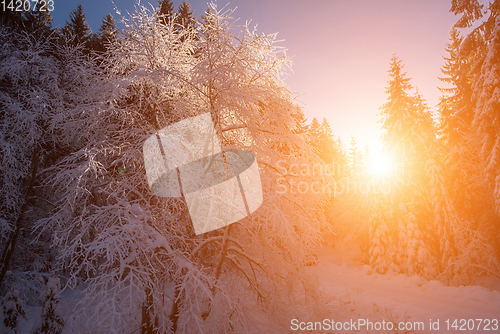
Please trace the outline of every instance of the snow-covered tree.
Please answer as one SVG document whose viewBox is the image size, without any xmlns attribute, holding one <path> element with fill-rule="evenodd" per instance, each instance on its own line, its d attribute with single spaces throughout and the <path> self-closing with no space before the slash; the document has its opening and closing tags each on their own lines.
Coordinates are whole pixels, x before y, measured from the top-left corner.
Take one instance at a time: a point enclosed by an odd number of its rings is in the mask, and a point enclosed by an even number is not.
<svg viewBox="0 0 500 334">
<path fill-rule="evenodd" d="M 369 245 L 368 250 L 369 254 L 368 258 L 368 262 L 374 270 L 380 273 L 386 273 L 390 269 L 396 272 L 400 272 L 394 262 L 394 238 L 388 228 L 387 220 L 389 208 L 385 208 L 382 202 L 375 201 L 374 205 L 374 209 L 371 210 L 371 216 L 369 222 Z"/>
<path fill-rule="evenodd" d="M 174 16 L 174 6 L 171 0 L 161 0 L 163 1 L 158 1 L 158 9 L 157 11 L 158 21 L 162 24 L 166 25 L 170 24 Z"/>
<path fill-rule="evenodd" d="M 193 30 L 195 28 L 196 20 L 193 15 L 193 12 L 188 2 L 184 0 L 179 6 L 177 10 L 177 14 L 178 14 L 175 19 L 177 25 L 183 29 L 189 30 Z"/>
<path fill-rule="evenodd" d="M 467 196 L 466 188 L 469 177 L 467 173 L 467 154 L 462 150 L 466 144 L 467 134 L 470 130 L 473 117 L 472 86 L 475 74 L 473 69 L 476 65 L 477 57 L 477 52 L 465 52 L 462 46 L 464 38 L 458 29 L 454 28 L 450 33 L 450 42 L 444 47 L 449 56 L 445 57 L 445 64 L 441 70 L 445 77 L 439 79 L 450 87 L 441 89 L 442 95 L 439 106 L 440 126 L 440 140 L 449 153 L 443 157 L 447 172 L 444 180 L 449 193 L 452 194 L 452 200 L 455 206 L 463 210 L 471 204 L 466 200 Z"/>
<path fill-rule="evenodd" d="M 500 106 L 500 15 L 497 15 L 495 27 L 486 57 L 481 68 L 481 72 L 474 85 L 473 99 L 475 106 L 473 129 L 477 135 L 477 142 L 478 150 L 484 162 L 486 182 L 490 184 L 490 191 L 495 192 L 496 212 L 500 215 L 500 198 L 495 190 L 500 188 L 500 178 L 498 177 L 500 168 L 500 136 L 499 115 L 498 111 Z"/>
<path fill-rule="evenodd" d="M 297 109 L 297 110 L 293 115 L 296 120 L 296 127 L 294 130 L 295 133 L 300 134 L 307 134 L 309 128 L 310 127 L 306 124 L 307 120 L 305 117 L 305 115 L 301 109 Z"/>
<path fill-rule="evenodd" d="M 323 118 L 320 129 L 321 129 L 320 135 L 321 149 L 320 156 L 326 164 L 332 164 L 336 154 L 335 150 L 334 141 L 334 136 L 330 125 L 327 119 Z"/>
<path fill-rule="evenodd" d="M 433 213 L 428 210 L 429 176 L 426 172 L 425 167 L 428 159 L 439 154 L 436 141 L 434 124 L 424 100 L 418 93 L 412 94 L 410 80 L 403 71 L 403 64 L 394 56 L 391 61 L 389 73 L 390 78 L 386 90 L 388 101 L 381 107 L 382 127 L 385 131 L 383 138 L 385 151 L 392 155 L 394 161 L 397 165 L 391 176 L 391 193 L 380 197 L 372 209 L 378 213 L 372 233 L 376 238 L 371 240 L 372 248 L 385 248 L 385 261 L 391 266 L 396 265 L 399 271 L 411 274 L 416 273 L 427 276 L 435 276 L 437 272 L 437 264 L 434 258 L 435 253 L 431 236 L 433 228 L 427 223 Z M 388 265 L 382 266 L 378 265 L 382 260 L 372 256 L 372 261 L 376 260 L 374 265 L 379 267 L 382 271 L 390 269 Z M 378 244 L 379 240 L 386 240 L 382 245 Z"/>
<path fill-rule="evenodd" d="M 480 73 L 474 83 L 473 89 L 474 117 L 468 139 L 469 143 L 468 148 L 472 150 L 474 156 L 471 160 L 478 163 L 468 165 L 471 177 L 469 181 L 470 201 L 470 208 L 481 208 L 482 218 L 476 217 L 477 231 L 488 240 L 488 244 L 498 251 L 500 247 L 498 240 L 500 229 L 498 224 L 500 217 L 500 130 L 499 122 L 500 98 L 500 15 L 496 14 L 495 28 L 491 32 L 491 39 L 488 44 L 488 51 L 482 64 Z"/>
<path fill-rule="evenodd" d="M 0 242 L 1 247 L 0 276 L 0 284 L 2 284 L 19 244 L 27 248 L 32 244 L 20 242 L 22 230 L 28 227 L 31 218 L 27 214 L 34 205 L 33 190 L 41 169 L 49 163 L 50 150 L 57 151 L 53 134 L 50 130 L 50 123 L 61 109 L 58 108 L 62 101 L 58 85 L 59 79 L 56 57 L 50 56 L 52 49 L 51 44 L 52 40 L 48 38 L 36 38 L 27 34 L 17 34 L 8 29 L 2 29 L 2 36 L 0 42 L 2 46 L 0 56 L 3 65 L 0 70 L 0 77 L 3 83 L 0 88 L 0 159 L 1 168 L 0 179 Z"/>
<path fill-rule="evenodd" d="M 80 4 L 78 4 L 77 8 L 73 10 L 70 14 L 70 22 L 66 21 L 65 25 L 62 30 L 63 34 L 71 38 L 70 42 L 74 45 L 85 45 L 90 40 L 91 34 L 91 30 L 87 22 L 86 17 L 83 11 L 83 6 Z"/>
<path fill-rule="evenodd" d="M 450 85 L 451 87 L 440 89 L 443 95 L 440 103 L 441 127 L 443 139 L 446 141 L 450 148 L 454 148 L 462 142 L 465 134 L 468 130 L 472 121 L 473 115 L 473 106 L 471 101 L 473 76 L 472 77 L 473 58 L 464 53 L 460 54 L 460 49 L 464 40 L 458 29 L 455 28 L 450 31 L 450 41 L 445 47 L 445 51 L 449 54 L 445 59 L 445 64 L 441 71 L 445 76 L 439 79 L 444 83 Z"/>
<path fill-rule="evenodd" d="M 334 137 L 331 127 L 327 119 L 325 117 L 320 123 L 317 118 L 313 118 L 312 122 L 307 127 L 308 141 L 315 149 L 316 154 L 327 164 L 332 164 L 335 158 L 338 158 L 339 153 L 338 150 L 339 149 Z"/>
<path fill-rule="evenodd" d="M 266 315 L 276 320 L 272 332 L 287 331 L 295 299 L 305 297 L 311 308 L 317 302 L 315 280 L 302 269 L 310 261 L 324 225 L 325 195 L 321 192 L 297 193 L 296 176 L 287 174 L 287 166 L 298 163 L 314 165 L 321 162 L 301 136 L 294 133 L 296 104 L 279 78 L 290 62 L 275 44 L 275 35 L 260 35 L 246 27 L 239 33 L 233 30 L 229 12 L 221 12 L 213 4 L 195 38 L 190 31 L 176 29 L 175 23 L 157 24 L 157 15 L 142 7 L 123 20 L 121 38 L 110 45 L 106 59 L 108 77 L 102 79 L 113 85 L 101 85 L 98 79 L 87 79 L 99 90 L 89 95 L 101 103 L 85 104 L 69 113 L 67 118 L 84 124 L 87 118 L 93 120 L 90 136 L 80 139 L 73 153 L 58 160 L 56 170 L 44 180 L 53 188 L 57 207 L 49 218 L 38 221 L 40 228 L 54 231 L 54 240 L 69 275 L 69 284 L 76 284 L 81 278 L 87 282 L 86 297 L 80 309 L 89 320 L 87 331 L 100 332 L 135 330 L 185 333 L 202 332 L 262 332 L 254 318 Z M 236 147 L 254 152 L 260 167 L 264 202 L 256 212 L 239 223 L 199 236 L 195 235 L 184 202 L 178 198 L 160 198 L 152 195 L 146 182 L 142 151 L 143 141 L 159 130 L 177 121 L 206 112 L 210 113 L 222 146 L 227 149 Z M 277 180 L 284 177 L 291 187 L 281 194 Z M 315 177 L 306 175 L 300 178 L 311 185 Z M 244 312 L 247 307 L 255 308 L 255 313 Z"/>
<path fill-rule="evenodd" d="M 118 32 L 116 23 L 112 15 L 108 14 L 104 19 L 103 17 L 102 23 L 97 34 L 92 34 L 89 44 L 91 49 L 98 52 L 105 52 L 109 44 L 111 44 L 118 36 Z"/>
<path fill-rule="evenodd" d="M 407 204 L 400 204 L 398 216 L 399 216 L 399 233 L 398 237 L 399 241 L 399 249 L 397 262 L 400 266 L 401 270 L 409 275 L 418 275 L 422 277 L 436 277 L 437 273 L 436 261 L 430 253 L 429 248 L 418 224 L 416 214 L 420 214 L 415 209 L 412 202 Z"/>
<path fill-rule="evenodd" d="M 61 314 L 60 305 L 60 280 L 56 277 L 50 277 L 46 285 L 46 288 L 41 295 L 42 309 L 40 323 L 39 327 L 35 330 L 34 334 L 60 334 L 64 327 L 64 321 Z"/>
<path fill-rule="evenodd" d="M 7 331 L 6 334 L 14 333 L 18 333 L 18 328 L 19 318 L 22 317 L 26 318 L 26 314 L 23 305 L 22 301 L 19 297 L 19 293 L 18 290 L 12 288 L 7 291 L 6 295 L 2 297 L 1 303 L 3 310 L 3 325 L 5 330 Z"/>
<path fill-rule="evenodd" d="M 464 104 L 450 103 L 450 114 L 467 115 L 469 127 L 462 130 L 462 137 L 455 146 L 450 159 L 452 173 L 449 192 L 454 205 L 458 208 L 463 222 L 463 230 L 455 239 L 461 243 L 458 256 L 453 267 L 462 279 L 469 280 L 482 273 L 498 272 L 498 251 L 500 247 L 498 240 L 499 233 L 498 224 L 499 217 L 498 202 L 498 147 L 500 132 L 498 126 L 498 112 L 500 105 L 500 75 L 498 58 L 500 41 L 499 14 L 500 2 L 496 0 L 483 3 L 477 1 L 464 0 L 453 2 L 452 11 L 461 16 L 455 27 L 460 28 L 476 26 L 460 42 L 457 59 L 463 62 L 454 66 L 463 65 L 469 73 L 466 77 L 464 72 L 453 82 L 457 88 L 455 92 L 457 102 L 466 102 L 467 113 L 463 113 Z M 444 113 L 445 121 L 453 117 Z M 465 263 L 469 263 L 468 269 Z"/>
</svg>

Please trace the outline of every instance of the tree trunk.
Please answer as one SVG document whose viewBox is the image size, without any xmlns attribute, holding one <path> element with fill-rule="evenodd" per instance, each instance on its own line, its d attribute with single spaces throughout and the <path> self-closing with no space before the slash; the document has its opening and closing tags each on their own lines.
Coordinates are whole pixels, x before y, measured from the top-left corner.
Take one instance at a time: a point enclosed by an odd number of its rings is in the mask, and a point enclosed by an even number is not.
<svg viewBox="0 0 500 334">
<path fill-rule="evenodd" d="M 179 312 L 179 308 L 180 296 L 181 288 L 179 284 L 177 284 L 175 288 L 173 303 L 172 310 L 170 315 L 170 319 L 172 322 L 172 333 L 176 333 L 178 326 Z M 187 268 L 182 268 L 181 273 L 181 280 L 179 281 L 182 281 L 182 277 L 184 277 L 187 273 L 188 272 Z"/>
<path fill-rule="evenodd" d="M 154 308 L 153 302 L 153 298 L 151 290 L 152 289 L 146 288 L 145 292 L 146 294 L 146 300 L 143 305 L 142 308 L 141 330 L 141 334 L 153 334 L 157 332 L 154 329 L 154 319 L 151 318 L 151 314 L 155 314 L 152 312 L 153 306 Z"/>
<path fill-rule="evenodd" d="M 10 235 L 2 254 L 1 258 L 0 281 L 0 289 L 2 285 L 5 277 L 5 276 L 10 265 L 11 260 L 16 247 L 19 236 L 23 228 L 23 221 L 24 215 L 28 206 L 31 195 L 33 188 L 37 175 L 39 156 L 39 150 L 40 149 L 36 148 L 33 153 L 31 165 L 31 176 L 28 185 L 23 204 L 20 210 L 19 215 L 16 221 L 14 230 Z"/>
</svg>

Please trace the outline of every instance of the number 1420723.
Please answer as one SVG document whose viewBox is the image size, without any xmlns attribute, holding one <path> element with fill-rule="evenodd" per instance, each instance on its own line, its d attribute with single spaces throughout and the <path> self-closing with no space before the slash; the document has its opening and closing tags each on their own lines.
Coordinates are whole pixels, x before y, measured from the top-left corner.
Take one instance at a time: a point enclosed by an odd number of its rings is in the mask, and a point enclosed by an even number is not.
<svg viewBox="0 0 500 334">
<path fill-rule="evenodd" d="M 0 5 L 3 11 L 11 10 L 9 11 L 22 12 L 34 11 L 45 12 L 49 12 L 54 10 L 54 0 L 0 0 Z"/>
</svg>

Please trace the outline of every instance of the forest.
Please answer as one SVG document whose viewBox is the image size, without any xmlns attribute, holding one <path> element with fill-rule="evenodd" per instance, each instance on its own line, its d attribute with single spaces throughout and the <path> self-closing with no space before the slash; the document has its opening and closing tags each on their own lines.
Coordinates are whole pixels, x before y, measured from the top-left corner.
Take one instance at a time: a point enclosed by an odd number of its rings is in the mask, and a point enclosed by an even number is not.
<svg viewBox="0 0 500 334">
<path fill-rule="evenodd" d="M 438 285 L 443 289 L 476 289 L 490 281 L 489 290 L 480 290 L 493 305 L 500 306 L 500 0 L 450 0 L 450 11 L 456 15 L 456 24 L 451 27 L 442 68 L 439 110 L 431 110 L 404 68 L 404 60 L 394 55 L 388 62 L 386 101 L 377 112 L 383 131 L 381 152 L 360 146 L 354 136 L 348 145 L 333 133 L 327 118 L 310 120 L 282 79 L 293 64 L 274 34 L 265 34 L 248 25 L 235 26 L 231 7 L 211 3 L 201 17 L 195 17 L 189 3 L 184 1 L 176 8 L 171 0 L 162 0 L 154 8 L 137 4 L 135 10 L 106 15 L 98 32 L 91 32 L 82 4 L 73 10 L 63 28 L 52 28 L 50 11 L 33 10 L 20 12 L 3 9 L 0 13 L 0 276 L 0 333 L 292 333 L 297 322 L 326 318 L 347 319 L 367 313 L 397 320 L 391 310 L 354 303 L 354 291 L 344 285 L 325 291 L 325 283 L 329 256 L 348 252 L 360 268 L 375 281 L 393 277 Z M 238 222 L 201 234 L 195 233 L 185 198 L 155 196 L 148 182 L 142 147 L 147 139 L 168 126 L 208 112 L 223 150 L 239 149 L 251 152 L 258 163 L 263 199 L 259 208 Z"/>
</svg>

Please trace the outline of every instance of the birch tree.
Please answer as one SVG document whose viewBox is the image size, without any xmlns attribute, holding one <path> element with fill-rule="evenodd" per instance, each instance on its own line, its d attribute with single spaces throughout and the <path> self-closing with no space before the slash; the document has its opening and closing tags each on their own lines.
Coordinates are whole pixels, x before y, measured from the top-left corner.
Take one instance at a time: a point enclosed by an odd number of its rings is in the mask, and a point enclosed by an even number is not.
<svg viewBox="0 0 500 334">
<path fill-rule="evenodd" d="M 82 279 L 86 284 L 86 297 L 79 308 L 87 320 L 87 332 L 121 332 L 140 330 L 145 333 L 240 332 L 287 332 L 290 316 L 306 305 L 316 305 L 318 296 L 314 278 L 304 272 L 304 265 L 310 261 L 324 225 L 324 207 L 326 203 L 323 193 L 300 193 L 285 167 L 298 163 L 316 164 L 321 162 L 304 140 L 292 131 L 298 107 L 279 77 L 290 63 L 283 51 L 275 45 L 276 35 L 260 35 L 246 26 L 239 32 L 231 25 L 230 11 L 221 11 L 214 5 L 196 30 L 177 29 L 175 19 L 159 23 L 154 11 L 141 7 L 122 20 L 121 36 L 109 45 L 106 58 L 106 75 L 88 79 L 87 84 L 95 89 L 89 101 L 83 101 L 64 119 L 71 125 L 73 120 L 86 131 L 68 134 L 68 140 L 78 139 L 74 153 L 58 160 L 56 170 L 43 183 L 55 190 L 57 207 L 48 218 L 39 221 L 40 228 L 53 231 L 55 245 L 69 277 L 68 286 L 76 286 Z M 254 152 L 260 167 L 264 202 L 254 214 L 226 228 L 195 236 L 184 201 L 176 197 L 160 198 L 150 192 L 146 180 L 142 152 L 143 142 L 159 130 L 175 122 L 209 111 L 224 149 L 239 148 Z M 285 194 L 278 193 L 278 177 L 284 177 L 291 187 Z M 264 325 L 256 319 L 263 316 L 275 320 Z M 303 175 L 301 180 L 313 183 L 313 175 Z M 69 126 L 61 122 L 58 129 Z"/>
</svg>

